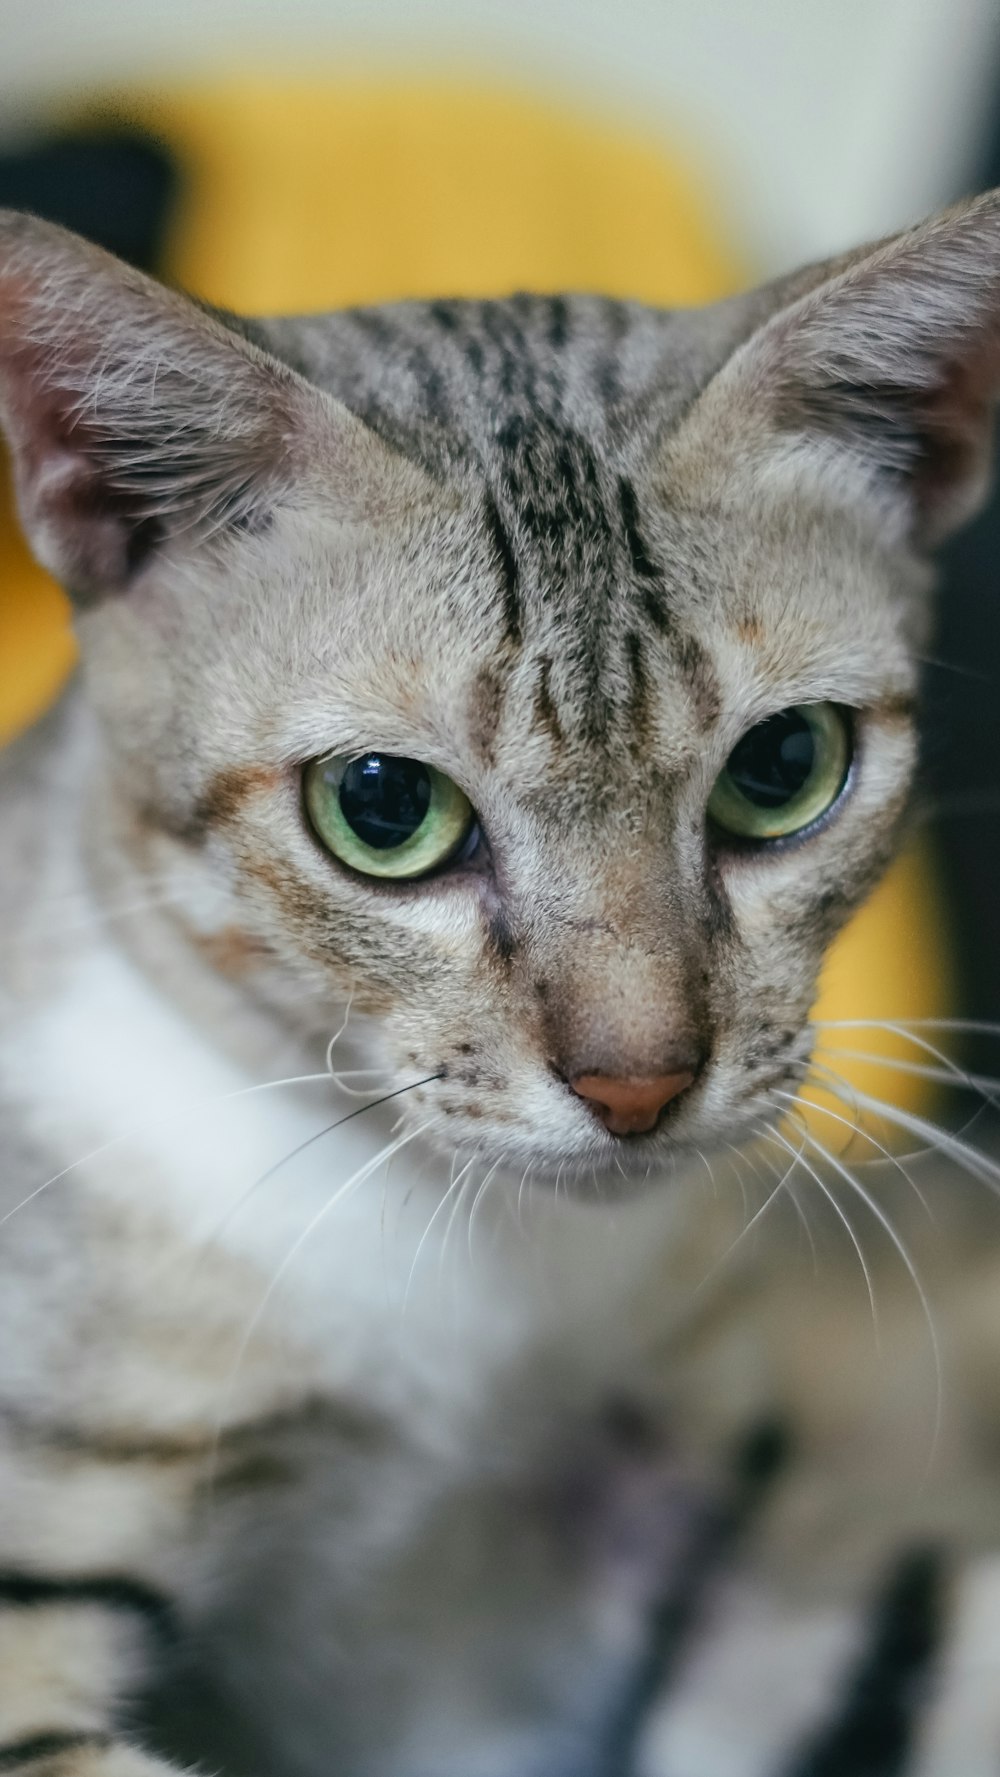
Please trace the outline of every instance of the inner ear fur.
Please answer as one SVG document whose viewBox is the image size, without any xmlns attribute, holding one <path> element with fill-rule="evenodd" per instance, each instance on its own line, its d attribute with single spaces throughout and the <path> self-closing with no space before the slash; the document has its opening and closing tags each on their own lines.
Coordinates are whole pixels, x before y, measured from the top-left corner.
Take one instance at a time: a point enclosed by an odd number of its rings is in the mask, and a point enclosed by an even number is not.
<svg viewBox="0 0 1000 1777">
<path fill-rule="evenodd" d="M 22 522 L 38 557 L 81 604 L 126 589 L 155 549 L 180 534 L 192 539 L 250 523 L 260 505 L 275 498 L 294 499 L 321 482 L 334 513 L 361 518 L 372 499 L 384 509 L 387 486 L 403 472 L 399 461 L 363 423 L 212 312 L 61 229 L 17 212 L 0 212 L 0 420 L 10 443 Z"/>
<path fill-rule="evenodd" d="M 913 229 L 818 270 L 818 283 L 780 308 L 731 358 L 710 388 L 712 410 L 766 421 L 771 434 L 819 439 L 842 449 L 864 473 L 888 523 L 919 547 L 931 547 L 974 513 L 988 489 L 995 402 L 1000 391 L 1000 193 L 993 192 L 961 205 Z"/>
</svg>

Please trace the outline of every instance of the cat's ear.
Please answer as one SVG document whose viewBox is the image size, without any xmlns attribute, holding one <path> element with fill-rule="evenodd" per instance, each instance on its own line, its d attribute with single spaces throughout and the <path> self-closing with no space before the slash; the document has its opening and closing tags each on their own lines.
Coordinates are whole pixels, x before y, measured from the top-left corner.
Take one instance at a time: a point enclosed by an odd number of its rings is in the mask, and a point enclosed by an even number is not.
<svg viewBox="0 0 1000 1777">
<path fill-rule="evenodd" d="M 988 488 L 995 402 L 1000 394 L 1000 194 L 990 192 L 905 233 L 817 270 L 814 286 L 799 296 L 809 271 L 791 283 L 796 294 L 741 346 L 705 392 L 718 422 L 760 435 L 762 418 L 769 438 L 779 435 L 785 444 L 822 444 L 826 467 L 848 469 L 850 490 L 874 501 L 889 532 L 923 547 L 933 546 L 977 509 Z"/>
<path fill-rule="evenodd" d="M 363 423 L 211 313 L 62 230 L 20 213 L 0 212 L 0 421 L 12 448 L 16 486 L 24 526 L 38 558 L 82 604 L 124 589 L 155 550 L 250 522 L 270 500 L 303 498 L 321 467 L 334 512 L 360 517 L 368 501 L 384 506 L 391 464 L 406 470 Z"/>
</svg>

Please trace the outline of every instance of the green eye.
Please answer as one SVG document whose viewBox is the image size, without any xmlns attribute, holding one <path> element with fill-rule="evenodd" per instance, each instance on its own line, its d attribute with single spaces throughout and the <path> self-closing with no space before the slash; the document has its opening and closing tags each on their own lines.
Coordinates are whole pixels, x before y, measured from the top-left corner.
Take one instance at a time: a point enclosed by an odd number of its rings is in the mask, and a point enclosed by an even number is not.
<svg viewBox="0 0 1000 1777">
<path fill-rule="evenodd" d="M 335 756 L 313 761 L 305 767 L 303 780 L 306 809 L 317 837 L 338 859 L 363 874 L 391 879 L 408 879 L 423 876 L 453 856 L 471 832 L 475 816 L 462 790 L 433 767 L 409 758 L 370 752 L 359 758 Z"/>
<path fill-rule="evenodd" d="M 850 763 L 850 746 L 845 718 L 833 703 L 802 704 L 782 711 L 751 728 L 736 745 L 712 790 L 707 809 L 715 824 L 731 834 L 763 841 L 791 835 L 810 825 L 832 806 L 844 787 Z"/>
</svg>

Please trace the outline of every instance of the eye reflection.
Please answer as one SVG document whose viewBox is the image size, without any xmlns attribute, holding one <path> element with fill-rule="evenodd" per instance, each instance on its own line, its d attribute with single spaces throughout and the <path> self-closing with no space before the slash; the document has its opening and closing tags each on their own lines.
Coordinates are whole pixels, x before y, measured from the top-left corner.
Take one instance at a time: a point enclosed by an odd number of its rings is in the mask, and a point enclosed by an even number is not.
<svg viewBox="0 0 1000 1777">
<path fill-rule="evenodd" d="M 322 844 L 338 859 L 364 875 L 399 880 L 414 879 L 429 873 L 458 853 L 476 822 L 470 803 L 458 786 L 434 767 L 408 757 L 372 752 L 360 756 L 336 755 L 310 762 L 303 772 L 304 801 L 311 825 Z"/>
<path fill-rule="evenodd" d="M 849 734 L 845 714 L 833 703 L 795 705 L 770 717 L 748 730 L 733 750 L 709 797 L 708 812 L 716 827 L 742 838 L 766 841 L 788 836 L 809 827 L 837 801 L 846 783 L 850 762 Z"/>
</svg>

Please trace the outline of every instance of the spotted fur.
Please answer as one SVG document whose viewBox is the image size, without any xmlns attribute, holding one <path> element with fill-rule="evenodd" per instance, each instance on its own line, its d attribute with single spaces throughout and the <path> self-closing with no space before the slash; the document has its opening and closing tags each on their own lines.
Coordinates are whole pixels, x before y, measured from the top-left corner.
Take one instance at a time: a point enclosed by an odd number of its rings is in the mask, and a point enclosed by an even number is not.
<svg viewBox="0 0 1000 1777">
<path fill-rule="evenodd" d="M 869 1362 L 842 1253 L 805 1285 L 781 1228 L 754 1250 L 715 1176 L 735 1154 L 748 1190 L 809 1060 L 816 977 L 831 939 L 895 853 L 911 802 L 919 648 L 927 626 L 928 548 L 981 494 L 1000 325 L 1000 201 L 994 195 L 900 237 L 696 315 L 570 294 L 406 305 L 252 322 L 193 305 L 38 221 L 0 216 L 0 403 L 28 536 L 77 601 L 82 680 L 2 765 L 1 801 L 14 868 L 3 881 L 0 1190 L 0 1768 L 44 1777 L 140 1777 L 163 1762 L 349 1777 L 824 1777 L 993 1770 L 1000 1722 L 933 1686 L 997 1592 L 992 1499 L 978 1503 L 969 1446 L 995 1440 L 997 1393 L 975 1364 L 997 1279 L 988 1252 L 971 1254 L 953 1336 L 969 1363 L 966 1424 L 942 1441 L 939 1491 L 907 1492 L 921 1430 L 910 1298 L 893 1302 L 883 1333 L 896 1358 L 892 1412 Z M 375 749 L 428 760 L 466 790 L 482 832 L 454 866 L 417 883 L 381 883 L 338 868 L 303 819 L 301 769 L 312 758 Z M 722 842 L 705 819 L 710 787 L 746 729 L 789 704 L 832 700 L 851 710 L 855 764 L 837 810 L 800 839 L 755 852 Z M 655 1131 L 623 1139 L 597 1121 L 573 1079 L 693 1075 Z M 347 1098 L 353 1066 L 373 1092 Z"/>
</svg>

